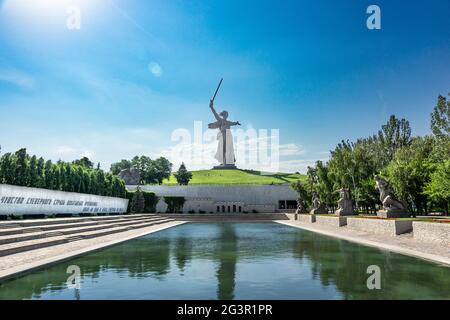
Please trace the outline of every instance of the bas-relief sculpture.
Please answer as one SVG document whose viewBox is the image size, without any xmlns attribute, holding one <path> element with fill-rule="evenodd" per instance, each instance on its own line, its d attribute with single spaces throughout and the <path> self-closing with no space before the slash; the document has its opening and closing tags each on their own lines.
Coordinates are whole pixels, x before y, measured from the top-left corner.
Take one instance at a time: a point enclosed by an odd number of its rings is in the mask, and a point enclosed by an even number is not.
<svg viewBox="0 0 450 320">
<path fill-rule="evenodd" d="M 375 178 L 376 185 L 376 189 L 380 192 L 380 200 L 383 206 L 383 210 L 377 212 L 377 216 L 385 218 L 390 218 L 409 217 L 410 215 L 406 205 L 401 201 L 396 198 L 387 180 L 386 180 L 381 177 L 376 175 Z"/>
<path fill-rule="evenodd" d="M 351 199 L 350 190 L 347 188 L 341 188 L 339 191 L 340 195 L 340 199 L 338 201 L 338 208 L 335 213 L 335 214 L 339 216 L 343 216 L 354 215 L 355 213 Z"/>
</svg>

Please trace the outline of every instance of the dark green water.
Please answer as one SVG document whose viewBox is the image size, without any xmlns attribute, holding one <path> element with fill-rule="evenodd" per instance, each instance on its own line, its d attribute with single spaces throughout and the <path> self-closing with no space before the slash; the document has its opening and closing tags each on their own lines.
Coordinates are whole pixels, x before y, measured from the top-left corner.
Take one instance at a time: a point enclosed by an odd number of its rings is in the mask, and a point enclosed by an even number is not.
<svg viewBox="0 0 450 320">
<path fill-rule="evenodd" d="M 0 299 L 450 299 L 450 268 L 412 258 L 274 223 L 190 223 L 152 234 L 31 273 L 22 277 L 0 284 Z M 368 277 L 367 268 L 371 265 L 378 265 L 381 271 L 381 289 L 368 290 L 366 283 Z M 69 265 L 79 265 L 81 272 L 81 289 L 69 289 L 66 283 L 68 276 L 66 270 Z"/>
</svg>

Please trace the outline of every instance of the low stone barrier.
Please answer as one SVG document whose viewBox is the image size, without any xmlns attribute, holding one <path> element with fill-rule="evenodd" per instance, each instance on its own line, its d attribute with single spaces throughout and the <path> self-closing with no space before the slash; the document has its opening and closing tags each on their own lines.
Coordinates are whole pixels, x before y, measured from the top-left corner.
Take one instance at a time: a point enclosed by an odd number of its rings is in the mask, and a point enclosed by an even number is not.
<svg viewBox="0 0 450 320">
<path fill-rule="evenodd" d="M 394 236 L 412 231 L 412 221 L 410 220 L 379 219 L 371 218 L 365 218 L 347 217 L 347 228 L 353 230 L 360 231 L 377 234 L 381 234 Z"/>
<path fill-rule="evenodd" d="M 333 227 L 341 227 L 347 225 L 347 217 L 330 215 L 330 216 L 317 215 L 315 218 L 316 218 L 316 223 L 322 225 Z"/>
<path fill-rule="evenodd" d="M 287 212 L 284 213 L 285 215 L 288 219 L 293 221 L 298 219 L 298 214 L 292 213 L 285 213 Z"/>
<path fill-rule="evenodd" d="M 312 223 L 316 222 L 316 217 L 315 215 L 307 214 L 298 214 L 298 220 L 299 222 L 308 223 Z"/>
<path fill-rule="evenodd" d="M 450 223 L 437 223 L 433 222 L 413 221 L 413 235 L 414 239 L 426 242 L 430 242 L 442 245 L 450 246 Z"/>
</svg>

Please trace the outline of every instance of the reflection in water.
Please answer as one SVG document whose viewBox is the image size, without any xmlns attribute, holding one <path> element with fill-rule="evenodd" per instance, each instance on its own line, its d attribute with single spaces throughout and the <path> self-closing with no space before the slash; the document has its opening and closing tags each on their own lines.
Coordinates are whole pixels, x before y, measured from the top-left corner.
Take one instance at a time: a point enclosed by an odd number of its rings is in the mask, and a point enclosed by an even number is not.
<svg viewBox="0 0 450 320">
<path fill-rule="evenodd" d="M 80 290 L 78 289 L 74 289 L 75 296 L 75 300 L 81 300 Z"/>
<path fill-rule="evenodd" d="M 22 277 L 0 284 L 0 299 L 201 299 L 412 299 L 450 299 L 450 268 L 445 267 L 424 261 L 273 223 L 190 223 L 136 239 L 31 273 Z M 368 265 L 378 265 L 381 269 L 381 290 L 368 290 L 366 285 Z M 69 289 L 66 284 L 67 276 L 66 270 L 69 265 L 78 265 L 81 270 L 81 290 Z"/>
<path fill-rule="evenodd" d="M 217 299 L 225 299 L 230 300 L 234 298 L 235 277 L 237 257 L 237 237 L 234 229 L 236 225 L 232 224 L 221 224 L 219 244 L 215 253 L 215 259 L 219 262 L 219 267 L 217 271 L 217 283 L 218 281 Z"/>
<path fill-rule="evenodd" d="M 173 249 L 174 254 L 177 266 L 180 270 L 180 271 L 184 271 L 186 264 L 191 260 L 192 250 L 192 240 L 189 238 L 185 236 L 176 239 L 174 248 Z"/>
</svg>

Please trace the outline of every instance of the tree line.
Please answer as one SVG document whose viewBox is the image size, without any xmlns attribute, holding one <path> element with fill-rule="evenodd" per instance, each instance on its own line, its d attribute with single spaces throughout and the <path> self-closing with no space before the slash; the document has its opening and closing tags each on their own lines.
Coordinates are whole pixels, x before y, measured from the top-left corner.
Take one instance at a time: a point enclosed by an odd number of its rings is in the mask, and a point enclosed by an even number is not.
<svg viewBox="0 0 450 320">
<path fill-rule="evenodd" d="M 431 135 L 412 137 L 410 123 L 405 119 L 399 119 L 392 114 L 386 124 L 382 126 L 378 133 L 368 137 L 358 139 L 354 142 L 342 141 L 330 152 L 330 158 L 327 162 L 317 161 L 314 167 L 308 167 L 306 181 L 297 181 L 291 185 L 298 193 L 305 206 L 310 205 L 311 196 L 313 191 L 317 191 L 321 198 L 331 211 L 334 211 L 338 197 L 336 190 L 342 187 L 350 188 L 355 206 L 359 212 L 375 213 L 380 204 L 379 195 L 375 187 L 374 174 L 380 174 L 388 179 L 397 197 L 405 201 L 413 214 L 427 214 L 431 211 L 442 211 L 448 214 L 450 201 L 450 101 L 440 95 L 431 115 Z"/>
<path fill-rule="evenodd" d="M 134 168 L 139 170 L 140 174 L 140 184 L 161 184 L 164 179 L 169 179 L 172 171 L 172 163 L 167 159 L 163 157 L 160 157 L 154 160 L 147 156 L 141 155 L 143 156 L 136 156 L 130 160 L 123 159 L 119 162 L 114 163 L 111 165 L 110 172 L 115 175 L 117 175 L 123 170 L 130 169 Z"/>
<path fill-rule="evenodd" d="M 143 156 L 136 156 L 129 160 L 123 159 L 119 162 L 114 163 L 111 165 L 110 172 L 115 175 L 118 175 L 122 170 L 131 169 L 138 169 L 140 173 L 140 184 L 162 184 L 163 180 L 170 178 L 172 171 L 173 165 L 169 160 L 164 157 L 160 157 L 154 160 L 147 156 L 141 155 Z M 187 170 L 185 165 L 183 162 L 174 174 L 178 184 L 187 186 L 192 177 L 192 173 Z"/>
<path fill-rule="evenodd" d="M 13 153 L 5 153 L 0 159 L 0 183 L 22 186 L 32 187 L 71 192 L 75 192 L 99 195 L 126 198 L 126 193 L 125 184 L 121 179 L 111 173 L 106 173 L 98 167 L 94 169 L 93 163 L 86 157 L 72 162 L 72 163 L 60 161 L 54 163 L 50 160 L 45 161 L 42 157 L 30 156 L 24 147 Z"/>
</svg>

